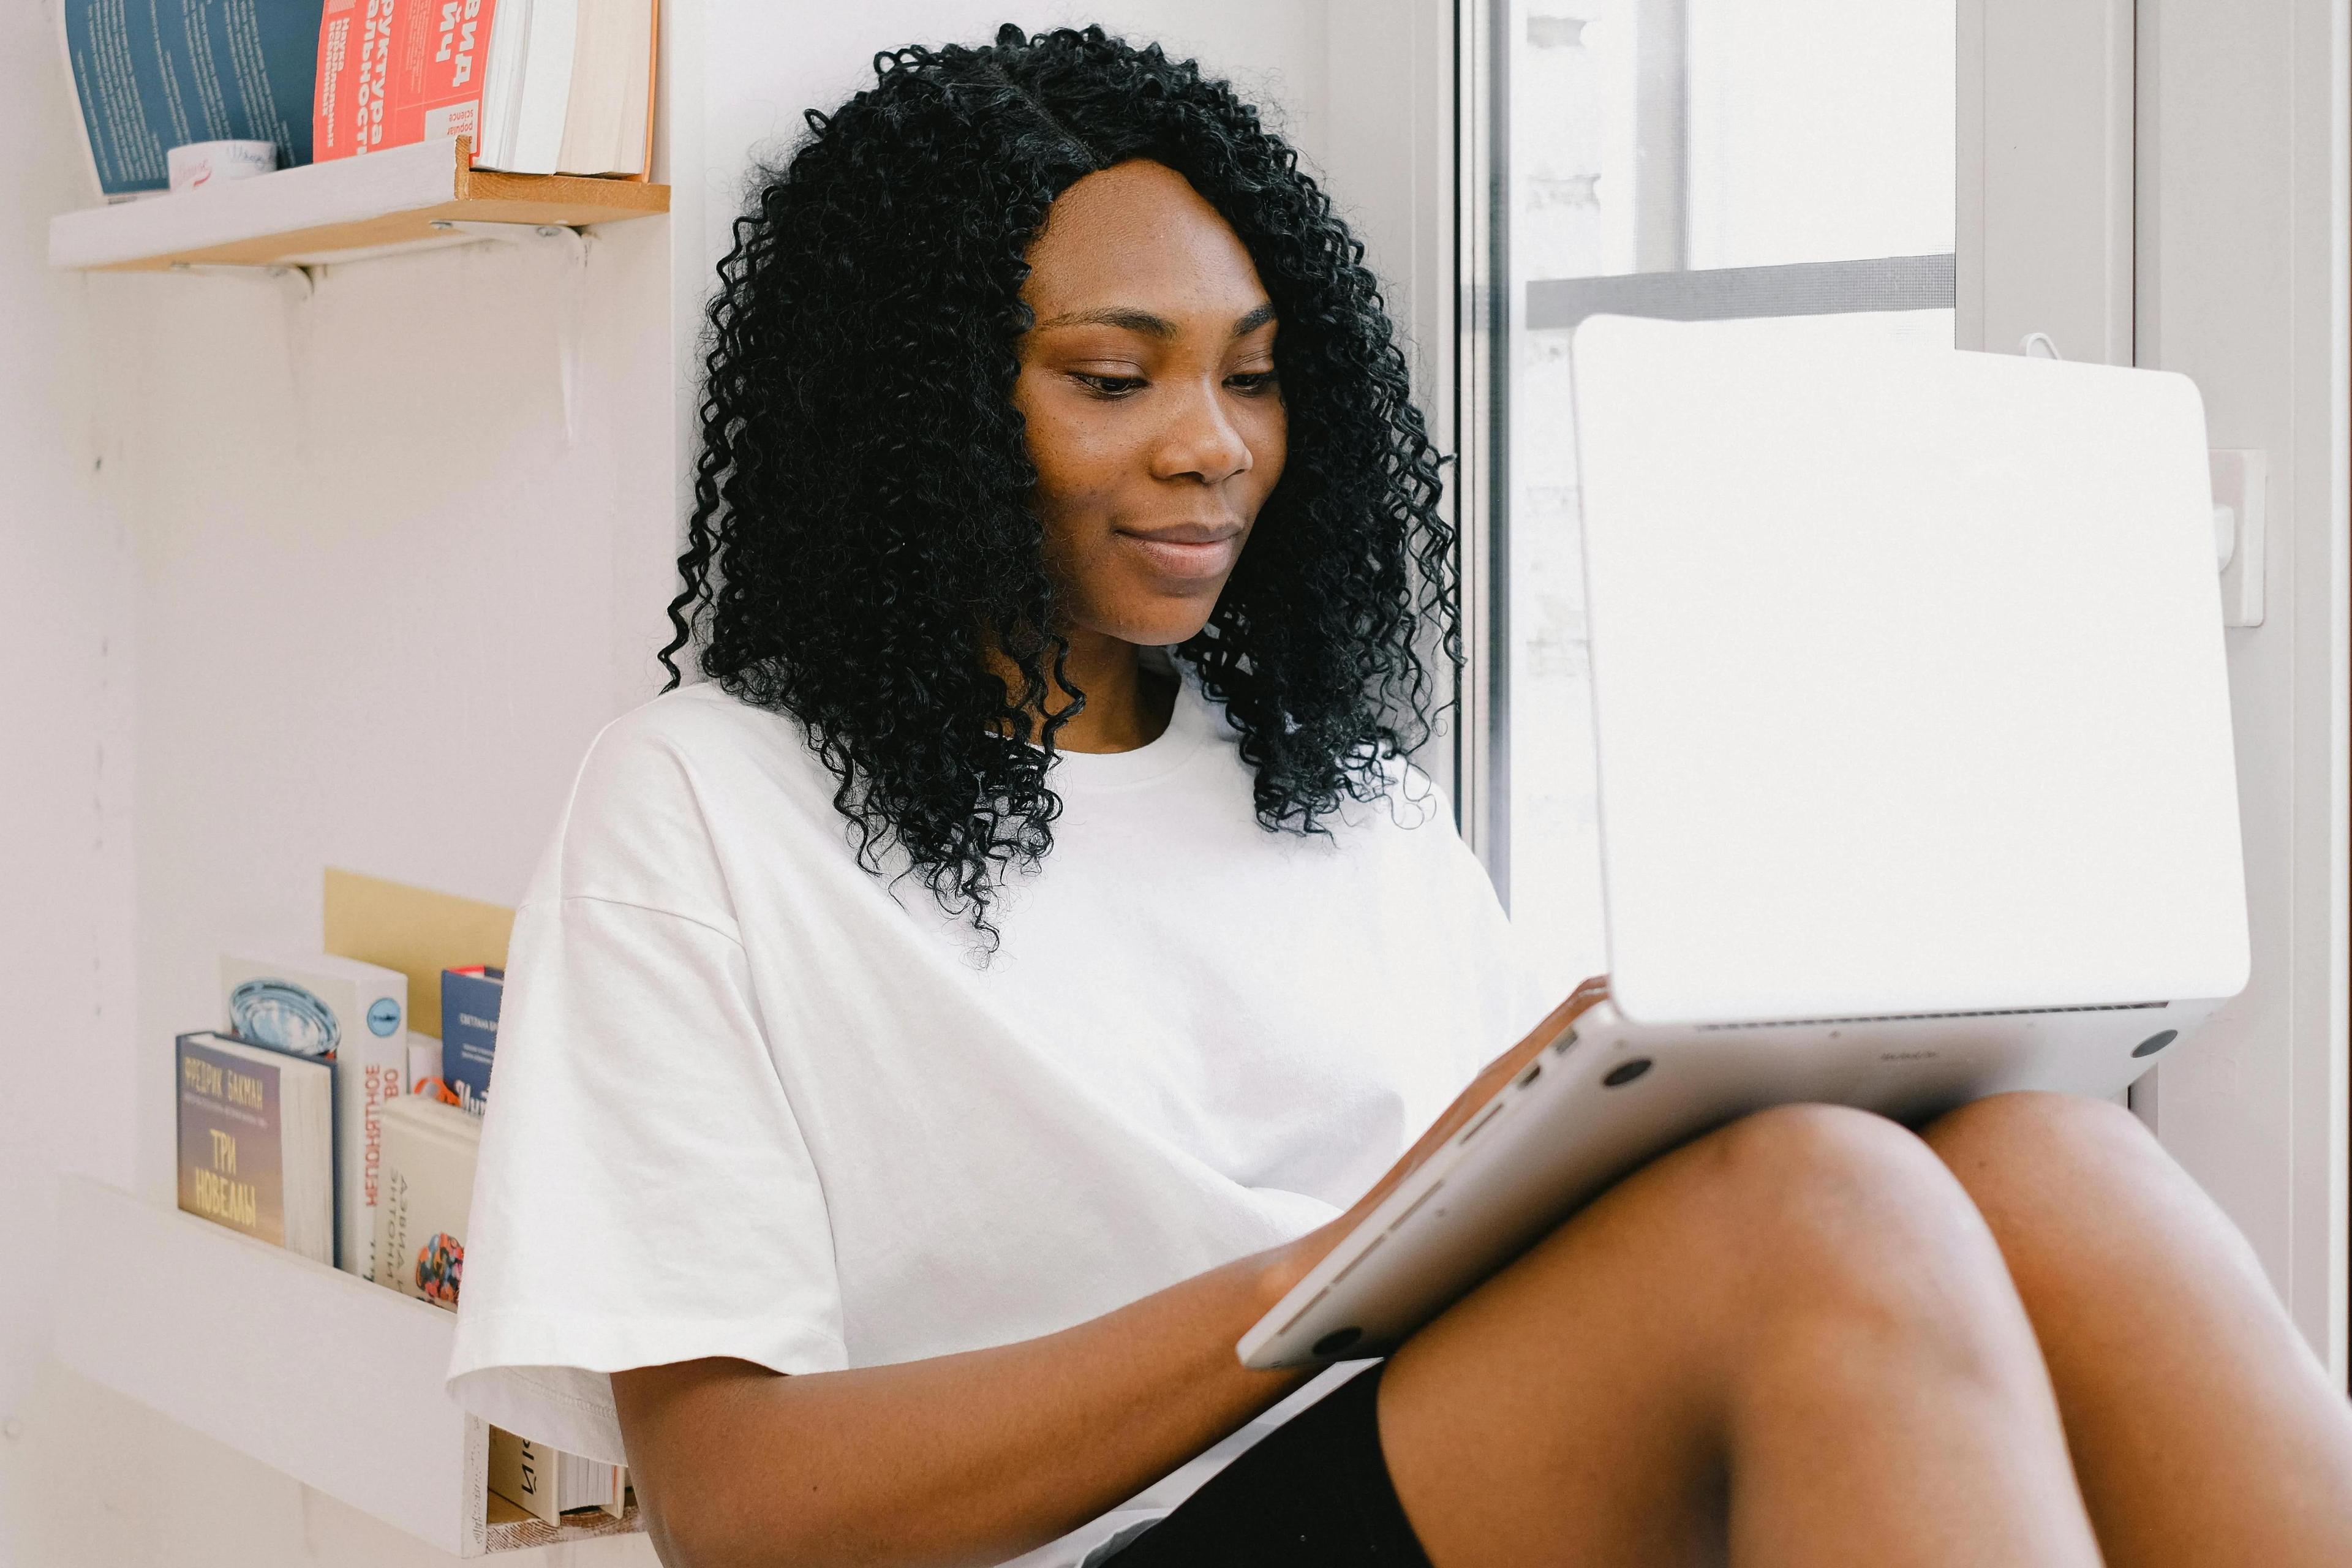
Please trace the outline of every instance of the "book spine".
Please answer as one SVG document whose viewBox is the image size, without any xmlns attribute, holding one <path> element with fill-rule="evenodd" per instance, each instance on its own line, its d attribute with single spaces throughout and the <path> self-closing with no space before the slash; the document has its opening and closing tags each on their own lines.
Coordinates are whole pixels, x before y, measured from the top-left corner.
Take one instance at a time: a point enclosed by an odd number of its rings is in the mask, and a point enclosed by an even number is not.
<svg viewBox="0 0 2352 1568">
<path fill-rule="evenodd" d="M 562 1456 L 516 1434 L 493 1426 L 490 1433 L 488 1479 L 490 1489 L 551 1527 L 561 1522 L 557 1485 Z"/>
<path fill-rule="evenodd" d="M 336 1086 L 338 1131 L 338 1266 L 373 1282 L 379 1278 L 380 1262 L 374 1251 L 383 1149 L 382 1110 L 385 1104 L 404 1092 L 407 1053 L 406 1037 L 379 1037 L 363 1031 L 358 1039 L 345 1041 L 338 1053 Z"/>
<path fill-rule="evenodd" d="M 352 107 L 358 92 L 361 49 L 364 36 L 364 19 L 353 0 L 327 0 L 320 26 L 314 90 L 312 137 L 313 162 L 322 162 L 352 156 L 358 149 Z"/>
</svg>

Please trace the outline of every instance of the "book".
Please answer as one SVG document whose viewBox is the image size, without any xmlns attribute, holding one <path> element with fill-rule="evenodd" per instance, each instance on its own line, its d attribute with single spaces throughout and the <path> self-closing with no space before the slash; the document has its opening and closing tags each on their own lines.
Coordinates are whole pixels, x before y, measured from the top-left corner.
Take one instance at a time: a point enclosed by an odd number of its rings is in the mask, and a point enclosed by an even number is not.
<svg viewBox="0 0 2352 1568">
<path fill-rule="evenodd" d="M 440 1077 L 443 1043 L 439 1038 L 412 1031 L 407 1037 L 406 1056 L 406 1092 L 431 1097 L 451 1104 L 457 1103 L 456 1097 L 447 1090 Z"/>
<path fill-rule="evenodd" d="M 179 1208 L 326 1265 L 332 1263 L 335 1237 L 332 1152 L 332 1068 L 328 1065 L 205 1030 L 179 1035 L 174 1044 Z"/>
<path fill-rule="evenodd" d="M 595 1508 L 617 1517 L 625 1511 L 627 1488 L 627 1468 L 554 1450 L 493 1426 L 489 1436 L 488 1488 L 551 1526 L 559 1522 L 562 1515 L 578 1509 Z"/>
<path fill-rule="evenodd" d="M 476 166 L 518 173 L 643 175 L 650 145 L 650 98 L 656 14 L 653 0 L 327 0 L 317 30 L 311 114 L 314 156 L 320 161 L 364 155 L 447 135 L 467 137 Z"/>
<path fill-rule="evenodd" d="M 487 122 L 499 123 L 499 113 L 485 114 L 485 79 L 491 74 L 494 42 L 513 52 L 527 31 L 530 0 L 505 0 L 503 9 L 509 26 L 499 29 L 500 0 L 327 0 L 316 33 L 316 89 L 311 106 L 313 154 L 321 163 L 446 136 L 469 137 L 480 163 Z"/>
<path fill-rule="evenodd" d="M 379 1195 L 380 1113 L 384 1103 L 403 1093 L 406 1083 L 407 980 L 400 972 L 321 953 L 262 954 L 229 951 L 220 957 L 223 1020 L 227 1032 L 242 1039 L 333 1064 L 337 1266 L 368 1279 L 375 1277 L 373 1211 Z"/>
<path fill-rule="evenodd" d="M 643 175 L 649 167 L 651 100 L 658 17 L 656 0 L 580 0 L 571 91 L 555 165 L 556 172 L 586 174 Z"/>
<path fill-rule="evenodd" d="M 130 5 L 123 0 L 55 0 L 59 39 L 80 112 L 77 122 L 97 191 L 110 201 L 167 190 L 166 153 L 173 146 L 215 140 L 258 140 L 275 143 L 283 168 L 310 162 L 313 75 L 322 0 L 247 0 L 226 5 Z"/>
<path fill-rule="evenodd" d="M 420 1094 L 394 1100 L 384 1107 L 381 1203 L 375 1211 L 378 1283 L 454 1310 L 459 1298 L 467 1232 L 481 1125 L 480 1118 Z"/>
<path fill-rule="evenodd" d="M 477 965 L 444 970 L 441 980 L 443 1037 L 442 1082 L 461 1106 L 478 1116 L 485 1113 L 494 1058 L 498 1021 L 502 996 L 503 970 L 495 966 Z"/>
</svg>

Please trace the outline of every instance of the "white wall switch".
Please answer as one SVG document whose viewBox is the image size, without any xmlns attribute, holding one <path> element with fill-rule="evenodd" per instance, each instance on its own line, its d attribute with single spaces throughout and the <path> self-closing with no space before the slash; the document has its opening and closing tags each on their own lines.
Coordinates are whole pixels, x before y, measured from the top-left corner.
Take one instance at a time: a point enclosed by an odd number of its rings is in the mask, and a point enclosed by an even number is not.
<svg viewBox="0 0 2352 1568">
<path fill-rule="evenodd" d="M 2266 451 L 2260 449 L 2212 449 L 2210 454 L 2216 551 L 2225 627 L 2260 626 L 2264 619 Z"/>
</svg>

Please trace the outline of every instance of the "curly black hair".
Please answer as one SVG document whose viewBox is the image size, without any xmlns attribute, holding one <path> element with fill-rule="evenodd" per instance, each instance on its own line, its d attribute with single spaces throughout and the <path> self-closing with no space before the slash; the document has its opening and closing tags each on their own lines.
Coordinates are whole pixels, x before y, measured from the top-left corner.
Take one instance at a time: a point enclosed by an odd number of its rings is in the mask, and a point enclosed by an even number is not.
<svg viewBox="0 0 2352 1568">
<path fill-rule="evenodd" d="M 782 166 L 760 168 L 709 307 L 694 503 L 663 663 L 700 638 L 699 668 L 739 699 L 795 717 L 836 785 L 862 865 L 879 875 L 890 856 L 987 937 L 994 879 L 1046 854 L 1059 803 L 1048 783 L 1055 734 L 1085 698 L 1047 711 L 1067 650 L 1031 498 L 1037 480 L 1013 400 L 1028 250 L 1057 195 L 1086 175 L 1128 160 L 1151 159 L 1182 174 L 1245 245 L 1279 317 L 1276 363 L 1289 427 L 1286 465 L 1206 626 L 1176 650 L 1235 726 L 1264 826 L 1311 831 L 1346 798 L 1379 799 L 1391 759 L 1424 742 L 1443 705 L 1431 665 L 1461 662 L 1454 531 L 1440 514 L 1441 471 L 1364 251 L 1291 149 L 1225 81 L 1090 27 L 1033 36 L 1007 24 L 985 47 L 907 47 L 876 57 L 877 83 L 809 127 Z M 983 659 L 992 645 L 1017 666 L 1024 689 L 1010 691 Z"/>
</svg>

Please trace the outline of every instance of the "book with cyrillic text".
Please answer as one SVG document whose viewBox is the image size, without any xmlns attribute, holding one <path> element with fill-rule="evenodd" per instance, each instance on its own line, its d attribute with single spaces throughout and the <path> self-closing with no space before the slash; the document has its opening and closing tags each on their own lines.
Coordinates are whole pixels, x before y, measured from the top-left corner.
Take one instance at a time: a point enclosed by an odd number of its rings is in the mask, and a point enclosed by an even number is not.
<svg viewBox="0 0 2352 1568">
<path fill-rule="evenodd" d="M 563 1513 L 593 1507 L 617 1517 L 625 1513 L 628 1482 L 626 1468 L 554 1450 L 497 1426 L 490 1427 L 488 1482 L 491 1489 L 551 1526 L 561 1523 Z"/>
<path fill-rule="evenodd" d="M 318 30 L 311 138 L 317 161 L 356 156 L 442 137 L 467 137 L 474 165 L 514 173 L 643 175 L 646 167 L 656 14 L 654 0 L 327 0 Z"/>
<path fill-rule="evenodd" d="M 391 1100 L 384 1109 L 381 1203 L 376 1211 L 376 1255 L 382 1260 L 376 1282 L 454 1310 L 458 1298 L 482 1119 L 420 1094 Z"/>
<path fill-rule="evenodd" d="M 495 1054 L 497 1031 L 503 990 L 503 970 L 494 966 L 478 965 L 444 971 L 441 977 L 443 1032 L 442 1081 L 464 1109 L 478 1116 L 485 1113 Z"/>
<path fill-rule="evenodd" d="M 289 1055 L 209 1031 L 177 1036 L 174 1051 L 179 1208 L 326 1265 L 333 1261 L 332 1068 L 324 1062 Z"/>
<path fill-rule="evenodd" d="M 382 1105 L 403 1092 L 406 1078 L 407 976 L 398 971 L 323 953 L 258 954 L 231 951 L 220 956 L 223 1021 L 235 1037 L 334 1065 L 337 1240 L 334 1262 L 346 1271 L 373 1279 L 373 1213 L 379 1191 L 380 1116 Z"/>
<path fill-rule="evenodd" d="M 121 0 L 54 0 L 60 39 L 79 110 L 79 127 L 99 191 L 110 201 L 167 190 L 166 153 L 173 146 L 216 140 L 257 140 L 276 143 L 281 168 L 310 162 L 312 73 L 322 0 L 246 0 L 235 5 L 128 5 Z"/>
</svg>

